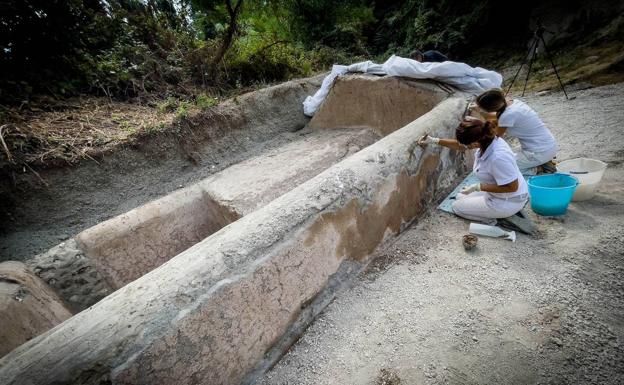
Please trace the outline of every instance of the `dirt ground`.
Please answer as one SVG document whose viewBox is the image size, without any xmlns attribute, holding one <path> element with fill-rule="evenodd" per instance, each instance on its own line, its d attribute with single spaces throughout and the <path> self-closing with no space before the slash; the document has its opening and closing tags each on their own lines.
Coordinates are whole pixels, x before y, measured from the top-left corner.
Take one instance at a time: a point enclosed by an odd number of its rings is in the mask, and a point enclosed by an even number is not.
<svg viewBox="0 0 624 385">
<path fill-rule="evenodd" d="M 560 93 L 525 98 L 540 114 L 561 143 L 560 160 L 581 156 L 600 159 L 610 163 L 598 193 L 591 201 L 573 203 L 565 216 L 557 218 L 534 217 L 539 231 L 536 236 L 520 235 L 515 243 L 496 239 L 480 238 L 475 252 L 465 252 L 460 237 L 467 232 L 468 222 L 438 211 L 433 212 L 378 252 L 368 270 L 352 287 L 341 292 L 282 359 L 259 383 L 270 384 L 624 384 L 624 148 L 624 83 L 572 92 L 574 100 L 566 101 Z"/>
<path fill-rule="evenodd" d="M 26 260 L 66 240 L 91 226 L 203 179 L 232 165 L 300 139 L 307 134 L 302 129 L 308 120 L 301 109 L 301 101 L 308 95 L 315 92 L 322 79 L 317 77 L 288 82 L 227 100 L 212 109 L 191 114 L 180 123 L 149 135 L 140 136 L 127 143 L 111 144 L 111 151 L 104 151 L 95 159 L 84 159 L 72 167 L 52 167 L 39 170 L 39 174 L 47 182 L 45 187 L 32 172 L 19 173 L 14 180 L 3 180 L 0 184 L 0 260 Z M 102 117 L 107 111 L 100 111 L 97 123 L 92 116 L 91 122 L 103 129 Z M 135 111 L 137 121 L 148 114 L 144 111 Z M 88 119 L 77 112 L 71 120 Z M 70 124 L 62 121 L 57 129 L 62 131 Z M 47 113 L 45 119 L 52 119 L 54 114 Z M 109 127 L 113 136 L 117 129 Z M 125 121 L 131 121 L 128 113 Z"/>
<path fill-rule="evenodd" d="M 48 249 L 87 228 L 114 216 L 130 210 L 156 198 L 198 181 L 235 163 L 281 146 L 301 136 L 300 132 L 291 133 L 287 132 L 279 135 L 268 141 L 246 145 L 234 143 L 228 148 L 233 152 L 224 155 L 216 154 L 213 161 L 207 161 L 199 167 L 192 165 L 190 161 L 175 159 L 163 159 L 151 160 L 149 155 L 139 160 L 129 157 L 128 170 L 120 169 L 111 162 L 75 170 L 64 168 L 52 170 L 60 179 L 67 176 L 71 183 L 56 185 L 54 190 L 33 192 L 13 213 L 9 213 L 7 230 L 0 232 L 0 260 L 25 260 Z M 97 174 L 92 172 L 92 168 L 98 168 L 103 171 Z M 238 151 L 240 147 L 247 151 Z"/>
</svg>

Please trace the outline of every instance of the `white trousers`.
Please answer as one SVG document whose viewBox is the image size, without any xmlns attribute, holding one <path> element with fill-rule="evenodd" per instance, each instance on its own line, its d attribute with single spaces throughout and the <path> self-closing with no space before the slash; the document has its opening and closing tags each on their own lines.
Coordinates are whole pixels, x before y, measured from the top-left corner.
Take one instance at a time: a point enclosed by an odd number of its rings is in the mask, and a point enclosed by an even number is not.
<svg viewBox="0 0 624 385">
<path fill-rule="evenodd" d="M 514 152 L 516 157 L 516 160 L 518 167 L 523 175 L 536 175 L 536 167 L 548 162 L 554 158 L 557 152 L 556 148 L 549 150 L 541 152 L 534 152 L 523 150 L 519 148 L 514 148 Z"/>
<path fill-rule="evenodd" d="M 459 216 L 470 220 L 483 222 L 487 224 L 492 224 L 498 218 L 507 218 L 517 213 L 523 208 L 527 201 L 527 197 L 516 197 L 508 199 L 493 197 L 489 192 L 478 191 L 466 195 L 461 193 L 457 194 L 456 201 L 452 204 L 452 208 L 455 214 Z"/>
</svg>

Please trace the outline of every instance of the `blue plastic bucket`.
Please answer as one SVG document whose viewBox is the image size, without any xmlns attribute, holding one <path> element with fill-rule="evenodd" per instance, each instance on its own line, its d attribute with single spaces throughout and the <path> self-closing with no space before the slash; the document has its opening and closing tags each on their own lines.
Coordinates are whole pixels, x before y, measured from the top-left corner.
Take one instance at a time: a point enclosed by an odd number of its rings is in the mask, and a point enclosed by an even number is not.
<svg viewBox="0 0 624 385">
<path fill-rule="evenodd" d="M 538 214 L 545 216 L 556 216 L 565 214 L 569 204 L 579 183 L 576 177 L 566 174 L 556 173 L 554 174 L 542 175 L 529 178 L 528 185 L 532 210 Z"/>
</svg>

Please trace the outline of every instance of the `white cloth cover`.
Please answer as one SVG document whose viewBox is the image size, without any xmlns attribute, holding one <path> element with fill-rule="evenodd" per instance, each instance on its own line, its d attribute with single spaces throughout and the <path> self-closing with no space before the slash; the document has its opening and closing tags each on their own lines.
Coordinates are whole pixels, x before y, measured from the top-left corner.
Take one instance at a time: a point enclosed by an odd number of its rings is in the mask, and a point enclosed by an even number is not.
<svg viewBox="0 0 624 385">
<path fill-rule="evenodd" d="M 327 95 L 332 84 L 337 76 L 350 72 L 357 72 L 384 75 L 408 77 L 418 79 L 432 79 L 453 85 L 461 90 L 475 94 L 479 93 L 491 88 L 501 87 L 502 81 L 502 76 L 496 72 L 477 67 L 472 67 L 464 63 L 448 61 L 439 63 L 431 62 L 423 63 L 410 59 L 400 57 L 393 55 L 384 64 L 377 64 L 370 61 L 355 63 L 348 66 L 334 65 L 331 72 L 324 80 L 320 89 L 312 96 L 308 96 L 303 103 L 305 116 L 313 116 L 320 106 Z"/>
<path fill-rule="evenodd" d="M 312 96 L 307 96 L 303 103 L 304 113 L 307 116 L 313 116 L 320 106 L 323 101 L 326 97 L 329 92 L 330 88 L 334 81 L 337 76 L 344 74 L 348 72 L 348 67 L 343 65 L 333 65 L 331 73 L 325 77 L 319 90 Z"/>
<path fill-rule="evenodd" d="M 386 72 L 384 68 L 384 64 L 377 64 L 370 61 L 361 62 L 352 64 L 348 67 L 348 72 L 359 72 L 372 74 L 379 75 L 385 75 Z"/>
</svg>

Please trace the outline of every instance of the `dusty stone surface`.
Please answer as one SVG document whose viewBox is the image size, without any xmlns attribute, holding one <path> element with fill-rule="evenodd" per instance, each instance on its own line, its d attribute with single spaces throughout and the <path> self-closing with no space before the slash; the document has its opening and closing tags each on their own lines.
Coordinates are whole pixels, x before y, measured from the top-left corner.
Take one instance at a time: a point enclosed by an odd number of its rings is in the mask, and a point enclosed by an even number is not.
<svg viewBox="0 0 624 385">
<path fill-rule="evenodd" d="M 71 317 L 71 313 L 65 306 L 61 299 L 43 281 L 30 271 L 23 263 L 13 261 L 0 263 L 0 357 L 4 356 L 18 346 L 65 320 Z"/>
<path fill-rule="evenodd" d="M 91 259 L 85 255 L 83 250 L 73 238 L 25 262 L 29 268 L 42 279 L 62 298 L 72 311 L 77 312 L 95 303 L 112 292 L 113 288 L 106 281 Z"/>
<path fill-rule="evenodd" d="M 278 148 L 273 149 L 232 166 L 222 172 L 208 178 L 200 183 L 203 188 L 221 204 L 227 205 L 242 216 L 252 212 L 335 164 L 376 141 L 380 138 L 373 130 L 364 128 L 331 130 L 313 130 L 307 128 L 299 132 L 299 138 Z"/>
<path fill-rule="evenodd" d="M 230 223 L 262 206 L 341 160 L 379 139 L 371 129 L 344 129 L 328 131 L 301 130 L 292 142 L 237 164 L 194 185 L 184 188 L 85 230 L 68 242 L 36 257 L 35 271 L 54 287 L 59 289 L 64 299 L 81 310 L 95 303 L 105 295 L 140 277 Z M 88 269 L 81 267 L 87 263 L 92 264 Z M 74 261 L 80 261 L 80 266 L 75 266 Z"/>
<path fill-rule="evenodd" d="M 387 76 L 359 75 L 350 74 L 346 76 L 341 76 L 336 79 L 325 100 L 310 122 L 309 127 L 317 129 L 321 128 L 332 129 L 338 128 L 365 127 L 373 128 L 382 135 L 387 135 L 413 121 L 429 111 L 441 101 L 449 96 L 449 92 L 432 82 Z"/>
<path fill-rule="evenodd" d="M 324 287 L 330 275 L 337 271 L 342 261 L 362 259 L 413 219 L 410 215 L 418 215 L 435 195 L 439 186 L 448 186 L 464 169 L 464 158 L 445 150 L 409 152 L 413 142 L 426 131 L 443 137 L 452 133 L 466 107 L 465 100 L 454 98 L 445 101 L 422 118 L 346 159 L 259 209 L 231 224 L 59 326 L 18 348 L 0 361 L 0 374 L 8 384 L 61 382 L 78 383 L 237 383 L 257 364 L 299 313 Z"/>
<path fill-rule="evenodd" d="M 222 206 L 211 197 L 197 184 L 180 190 L 85 230 L 74 238 L 80 248 L 104 278 L 108 285 L 115 290 L 136 279 L 233 221 L 240 217 L 235 211 Z M 73 285 L 75 291 L 83 291 L 83 285 Z M 48 258 L 56 258 L 52 252 Z"/>
<path fill-rule="evenodd" d="M 94 225 L 179 189 L 197 182 L 234 164 L 270 149 L 279 147 L 297 137 L 296 131 L 305 126 L 309 119 L 304 116 L 301 106 L 303 99 L 317 90 L 322 80 L 322 76 L 292 81 L 246 94 L 226 101 L 206 112 L 185 119 L 180 132 L 165 132 L 146 136 L 95 161 L 85 160 L 73 167 L 52 168 L 37 171 L 50 184 L 46 188 L 32 172 L 26 172 L 13 181 L 3 180 L 0 186 L 0 260 L 25 260 L 34 256 Z"/>
<path fill-rule="evenodd" d="M 624 83 L 575 92 L 576 99 L 566 102 L 562 94 L 526 98 L 550 127 L 561 145 L 560 160 L 581 156 L 600 159 L 610 164 L 595 198 L 585 202 L 573 202 L 564 218 L 546 218 L 533 215 L 540 234 L 534 237 L 520 235 L 516 243 L 481 237 L 474 252 L 464 252 L 460 238 L 467 233 L 468 222 L 436 211 L 379 251 L 369 269 L 352 288 L 341 293 L 273 370 L 260 380 L 259 384 L 374 384 L 386 377 L 381 373 L 392 373 L 402 384 L 624 384 L 624 238 L 624 132 L 621 128 L 624 117 Z"/>
<path fill-rule="evenodd" d="M 356 75 L 344 78 L 327 103 L 342 105 L 339 101 L 345 92 L 379 90 L 383 98 L 389 98 L 378 110 L 370 112 L 372 128 L 313 129 L 309 127 L 292 136 L 292 141 L 236 164 L 194 185 L 184 188 L 87 229 L 71 240 L 79 246 L 80 252 L 89 257 L 98 274 L 98 285 L 100 276 L 104 278 L 107 292 L 117 289 L 143 275 L 228 224 L 262 206 L 335 163 L 377 140 L 379 135 L 374 132 L 390 133 L 396 126 L 421 115 L 447 94 L 433 84 L 388 77 L 379 78 Z M 101 298 L 102 289 L 89 287 L 93 279 L 78 279 L 74 270 L 70 276 L 62 269 L 46 269 L 45 279 L 55 287 L 62 287 L 62 297 L 74 306 L 81 305 L 80 311 Z M 64 247 L 57 247 L 37 257 L 38 265 L 59 265 L 53 261 L 68 259 L 64 254 L 56 256 L 54 250 L 64 253 Z M 336 115 L 335 107 L 328 107 L 317 116 L 323 123 L 331 125 L 332 119 L 344 123 L 344 114 Z M 411 106 L 408 113 L 403 113 L 399 99 L 404 97 Z M 359 120 L 364 111 L 353 111 L 355 120 Z M 390 125 L 378 126 L 391 117 Z M 370 244 L 376 244 L 378 240 L 372 239 Z M 370 96 L 363 99 L 371 102 Z"/>
</svg>

